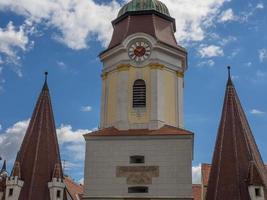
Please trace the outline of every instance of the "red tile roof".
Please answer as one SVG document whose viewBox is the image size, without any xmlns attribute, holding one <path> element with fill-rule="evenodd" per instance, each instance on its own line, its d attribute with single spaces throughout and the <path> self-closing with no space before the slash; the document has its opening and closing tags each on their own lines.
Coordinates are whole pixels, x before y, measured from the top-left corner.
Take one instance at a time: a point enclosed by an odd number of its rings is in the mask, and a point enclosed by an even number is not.
<svg viewBox="0 0 267 200">
<path fill-rule="evenodd" d="M 206 200 L 224 200 L 227 195 L 227 199 L 244 200 L 250 200 L 250 196 L 248 192 L 248 187 L 250 180 L 248 180 L 251 162 L 255 164 L 255 169 L 259 175 L 260 179 L 265 191 L 265 195 L 267 195 L 267 174 L 260 154 L 255 141 L 239 99 L 229 73 L 229 77 L 226 89 L 225 97 L 221 120 L 218 132 L 216 144 L 214 152 L 211 170 L 209 179 Z"/>
<path fill-rule="evenodd" d="M 209 164 L 203 163 L 201 166 L 201 170 L 202 184 L 205 186 L 209 185 L 208 184 L 209 177 L 211 168 L 211 164 Z"/>
<path fill-rule="evenodd" d="M 80 195 L 83 194 L 83 185 L 78 184 L 74 182 L 71 178 L 67 177 L 64 178 L 64 183 L 65 183 L 68 194 L 71 196 L 72 200 L 80 200 Z"/>
<path fill-rule="evenodd" d="M 36 105 L 29 125 L 24 138 L 13 169 L 13 175 L 16 175 L 18 166 L 19 166 L 21 178 L 24 182 L 19 198 L 19 200 L 49 200 L 50 196 L 48 188 L 48 184 L 52 179 L 52 177 L 55 166 L 59 165 L 59 169 L 61 178 L 63 178 L 62 174 L 62 170 L 59 149 L 56 132 L 50 97 L 48 86 L 46 80 L 40 94 Z"/>
<path fill-rule="evenodd" d="M 192 185 L 193 199 L 196 200 L 202 200 L 201 194 L 202 192 L 201 188 L 202 189 L 200 184 L 194 184 Z"/>
<path fill-rule="evenodd" d="M 203 185 L 207 185 L 208 181 L 209 181 L 209 177 L 211 168 L 211 164 L 204 163 L 201 165 L 201 169 L 202 183 Z M 267 166 L 265 163 L 265 168 L 267 172 Z M 205 180 L 204 182 L 202 181 Z"/>
<path fill-rule="evenodd" d="M 140 129 L 126 130 L 119 130 L 113 127 L 100 130 L 96 131 L 95 132 L 86 134 L 85 137 L 105 136 L 159 136 L 178 135 L 193 135 L 193 133 L 189 131 L 166 125 L 161 128 L 157 130 Z"/>
</svg>

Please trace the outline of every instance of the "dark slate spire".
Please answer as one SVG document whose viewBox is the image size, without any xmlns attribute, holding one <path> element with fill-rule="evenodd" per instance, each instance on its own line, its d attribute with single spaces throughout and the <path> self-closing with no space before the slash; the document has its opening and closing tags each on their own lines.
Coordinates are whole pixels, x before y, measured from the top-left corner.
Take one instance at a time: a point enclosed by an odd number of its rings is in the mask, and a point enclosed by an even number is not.
<svg viewBox="0 0 267 200">
<path fill-rule="evenodd" d="M 19 200 L 50 200 L 50 196 L 48 188 L 48 184 L 52 179 L 53 174 L 55 166 L 59 166 L 57 170 L 61 172 L 57 177 L 63 179 L 60 155 L 55 125 L 52 108 L 47 80 L 47 71 L 45 74 L 45 81 L 37 102 L 24 138 L 19 152 L 16 159 L 12 174 L 15 175 L 20 176 L 24 183 L 20 195 Z"/>
<path fill-rule="evenodd" d="M 0 173 L 2 172 L 6 172 L 6 161 L 5 159 L 1 170 Z"/>
<path fill-rule="evenodd" d="M 267 176 L 261 156 L 252 133 L 234 86 L 231 79 L 230 69 L 228 67 L 228 81 L 226 89 L 223 109 L 214 152 L 210 176 L 209 179 L 206 200 L 226 200 L 224 198 L 238 200 L 250 200 L 248 189 L 248 186 L 252 184 L 263 186 L 266 198 L 267 194 Z"/>
</svg>

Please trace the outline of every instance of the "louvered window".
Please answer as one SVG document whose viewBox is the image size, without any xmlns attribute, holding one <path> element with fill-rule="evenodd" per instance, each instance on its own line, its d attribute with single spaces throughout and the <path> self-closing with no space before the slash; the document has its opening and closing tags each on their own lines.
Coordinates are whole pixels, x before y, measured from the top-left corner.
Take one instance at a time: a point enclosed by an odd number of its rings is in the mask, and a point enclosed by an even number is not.
<svg viewBox="0 0 267 200">
<path fill-rule="evenodd" d="M 135 81 L 133 87 L 133 107 L 136 108 L 142 108 L 146 107 L 146 85 L 144 80 L 139 79 Z"/>
</svg>

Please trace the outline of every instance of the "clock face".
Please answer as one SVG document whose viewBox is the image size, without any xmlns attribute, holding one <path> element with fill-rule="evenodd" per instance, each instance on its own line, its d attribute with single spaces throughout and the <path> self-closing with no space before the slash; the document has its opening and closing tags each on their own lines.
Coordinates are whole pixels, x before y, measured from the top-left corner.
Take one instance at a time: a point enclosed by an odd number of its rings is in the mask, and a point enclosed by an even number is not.
<svg viewBox="0 0 267 200">
<path fill-rule="evenodd" d="M 128 50 L 129 57 L 133 60 L 137 62 L 142 62 L 149 58 L 149 57 L 151 53 L 151 48 L 148 42 L 141 40 L 139 41 L 134 41 L 130 46 Z"/>
</svg>

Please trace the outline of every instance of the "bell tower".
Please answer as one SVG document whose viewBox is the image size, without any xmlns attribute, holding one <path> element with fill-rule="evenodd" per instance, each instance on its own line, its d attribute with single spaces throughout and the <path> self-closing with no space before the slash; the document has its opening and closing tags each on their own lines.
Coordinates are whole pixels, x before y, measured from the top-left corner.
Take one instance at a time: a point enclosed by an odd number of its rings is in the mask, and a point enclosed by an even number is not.
<svg viewBox="0 0 267 200">
<path fill-rule="evenodd" d="M 192 173 L 191 175 L 193 152 L 193 133 L 184 129 L 183 106 L 184 73 L 187 69 L 187 53 L 185 49 L 177 44 L 174 34 L 176 30 L 175 21 L 170 15 L 167 6 L 158 0 L 132 0 L 121 8 L 117 18 L 112 22 L 114 30 L 112 38 L 107 49 L 100 54 L 100 58 L 103 64 L 102 79 L 101 121 L 99 130 L 85 135 L 86 144 L 84 193 L 83 200 L 100 200 L 116 199 L 120 200 L 131 199 L 146 199 L 150 200 L 159 199 L 164 200 L 170 199 L 179 200 L 192 199 Z"/>
<path fill-rule="evenodd" d="M 176 30 L 175 21 L 170 15 L 167 7 L 159 1 L 151 0 L 133 0 L 124 6 L 120 11 L 117 18 L 112 22 L 114 29 L 113 35 L 110 43 L 108 49 L 100 54 L 100 58 L 103 63 L 103 68 L 102 79 L 103 81 L 101 109 L 101 128 L 115 127 L 120 130 L 137 129 L 147 129 L 154 130 L 166 125 L 182 128 L 184 127 L 183 106 L 183 85 L 184 73 L 187 68 L 187 53 L 185 49 L 177 44 L 174 34 Z"/>
</svg>

